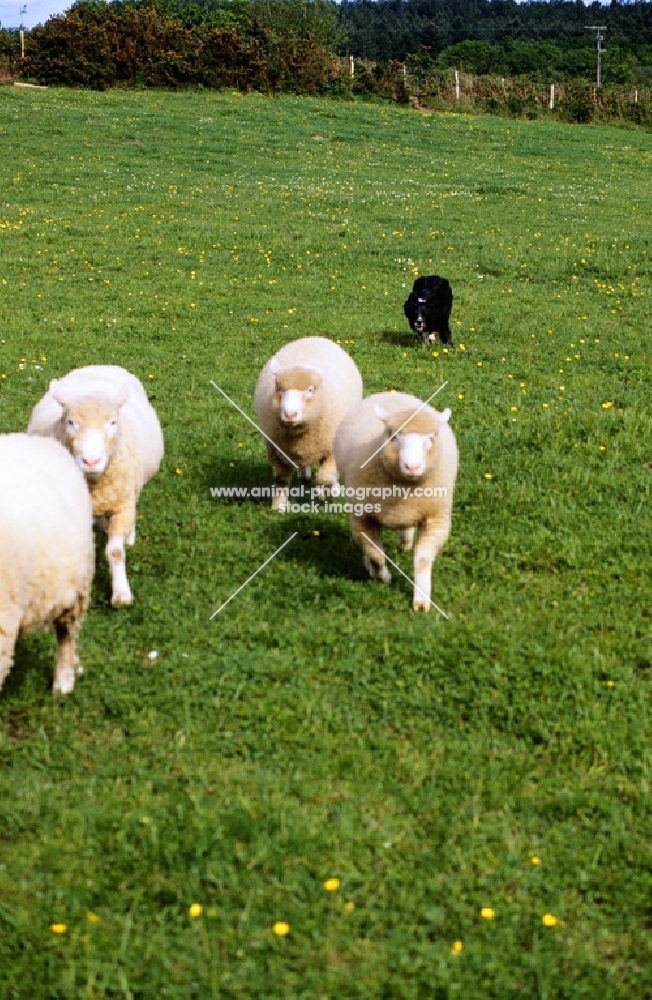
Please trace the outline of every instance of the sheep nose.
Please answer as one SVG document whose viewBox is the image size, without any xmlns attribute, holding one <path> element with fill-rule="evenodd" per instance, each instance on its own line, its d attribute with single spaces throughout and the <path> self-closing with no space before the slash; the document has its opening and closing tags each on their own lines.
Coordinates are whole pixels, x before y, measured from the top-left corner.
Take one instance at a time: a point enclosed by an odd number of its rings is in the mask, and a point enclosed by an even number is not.
<svg viewBox="0 0 652 1000">
<path fill-rule="evenodd" d="M 100 464 L 101 460 L 101 456 L 100 456 L 90 458 L 88 457 L 83 457 L 83 463 L 85 467 L 92 470 Z"/>
<path fill-rule="evenodd" d="M 294 411 L 290 412 L 285 410 L 284 417 L 289 422 L 296 420 L 298 416 L 298 411 Z"/>
<path fill-rule="evenodd" d="M 417 475 L 421 470 L 420 464 L 405 464 L 405 470 L 408 474 Z"/>
</svg>

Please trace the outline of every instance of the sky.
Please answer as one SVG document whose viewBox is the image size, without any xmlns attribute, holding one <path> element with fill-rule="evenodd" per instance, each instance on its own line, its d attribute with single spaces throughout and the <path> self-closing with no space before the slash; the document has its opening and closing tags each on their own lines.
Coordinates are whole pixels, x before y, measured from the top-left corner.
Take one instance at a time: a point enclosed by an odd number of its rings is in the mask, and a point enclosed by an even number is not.
<svg viewBox="0 0 652 1000">
<path fill-rule="evenodd" d="M 27 8 L 23 21 L 24 27 L 31 28 L 47 20 L 50 15 L 62 13 L 72 5 L 72 1 L 58 0 L 24 0 L 22 5 L 20 0 L 0 0 L 0 26 L 5 28 L 20 27 L 20 8 L 24 4 Z M 584 0 L 586 4 L 591 0 Z"/>
<path fill-rule="evenodd" d="M 63 12 L 71 6 L 71 2 L 64 2 L 58 0 L 23 0 L 22 4 L 19 0 L 0 0 L 0 25 L 4 28 L 20 27 L 20 10 L 23 5 L 28 8 L 23 20 L 24 27 L 31 28 L 47 20 L 49 16 Z"/>
</svg>

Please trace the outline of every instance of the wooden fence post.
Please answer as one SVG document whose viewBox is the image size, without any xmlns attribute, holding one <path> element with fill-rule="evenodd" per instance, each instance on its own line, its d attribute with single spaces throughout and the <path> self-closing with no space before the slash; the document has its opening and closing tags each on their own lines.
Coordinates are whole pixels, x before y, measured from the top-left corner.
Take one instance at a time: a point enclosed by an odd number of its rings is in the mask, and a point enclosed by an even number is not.
<svg viewBox="0 0 652 1000">
<path fill-rule="evenodd" d="M 354 61 L 354 56 L 350 54 L 350 75 L 353 79 L 355 70 Z"/>
<path fill-rule="evenodd" d="M 460 101 L 460 90 L 459 71 L 455 69 L 455 87 L 456 101 Z"/>
<path fill-rule="evenodd" d="M 550 89 L 550 93 L 549 106 L 550 110 L 553 110 L 555 105 L 555 85 L 551 83 Z"/>
</svg>

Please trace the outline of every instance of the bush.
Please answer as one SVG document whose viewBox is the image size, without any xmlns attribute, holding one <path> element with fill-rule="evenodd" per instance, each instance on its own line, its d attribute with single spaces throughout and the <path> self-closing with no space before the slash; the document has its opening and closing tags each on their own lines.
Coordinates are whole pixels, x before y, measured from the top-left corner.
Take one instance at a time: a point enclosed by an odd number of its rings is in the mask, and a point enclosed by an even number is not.
<svg viewBox="0 0 652 1000">
<path fill-rule="evenodd" d="M 19 34 L 17 30 L 0 29 L 0 80 L 9 80 L 18 75 L 20 71 L 20 49 Z"/>
<path fill-rule="evenodd" d="M 358 95 L 377 93 L 379 88 L 379 84 L 377 79 L 367 67 L 363 65 L 357 64 L 355 68 L 355 75 L 352 81 L 352 92 Z"/>
<path fill-rule="evenodd" d="M 563 99 L 558 103 L 558 110 L 559 116 L 562 120 L 575 123 L 590 123 L 593 119 L 595 112 L 595 103 L 589 85 L 582 81 L 575 81 L 565 88 Z"/>
<path fill-rule="evenodd" d="M 266 90 L 290 89 L 311 92 L 323 90 L 336 74 L 334 60 L 309 33 L 299 38 L 291 32 L 278 36 L 259 24 L 250 26 L 247 36 L 232 27 L 185 26 L 174 18 L 161 14 L 152 6 L 137 6 L 118 3 L 82 3 L 73 7 L 65 14 L 51 19 L 30 33 L 25 71 L 42 83 L 89 87 L 99 89 L 126 83 L 173 87 L 193 85 Z"/>
<path fill-rule="evenodd" d="M 518 116 L 522 114 L 524 109 L 525 103 L 524 99 L 518 95 L 513 93 L 510 93 L 507 99 L 507 109 L 511 115 Z"/>
</svg>

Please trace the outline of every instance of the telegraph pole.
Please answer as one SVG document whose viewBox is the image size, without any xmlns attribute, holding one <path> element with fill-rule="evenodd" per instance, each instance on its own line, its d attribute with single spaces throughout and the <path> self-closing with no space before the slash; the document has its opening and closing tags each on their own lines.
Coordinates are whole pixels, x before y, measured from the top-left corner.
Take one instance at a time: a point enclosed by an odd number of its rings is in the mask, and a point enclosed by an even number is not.
<svg viewBox="0 0 652 1000">
<path fill-rule="evenodd" d="M 21 53 L 21 59 L 24 59 L 25 52 L 24 51 L 24 25 L 23 20 L 27 10 L 26 4 L 20 7 L 20 29 L 19 33 Z"/>
<path fill-rule="evenodd" d="M 606 50 L 601 47 L 601 42 L 604 40 L 605 36 L 602 32 L 607 31 L 607 26 L 594 25 L 592 26 L 586 26 L 586 29 L 595 32 L 597 47 L 597 73 L 596 82 L 598 87 L 601 86 L 601 56 Z"/>
</svg>

